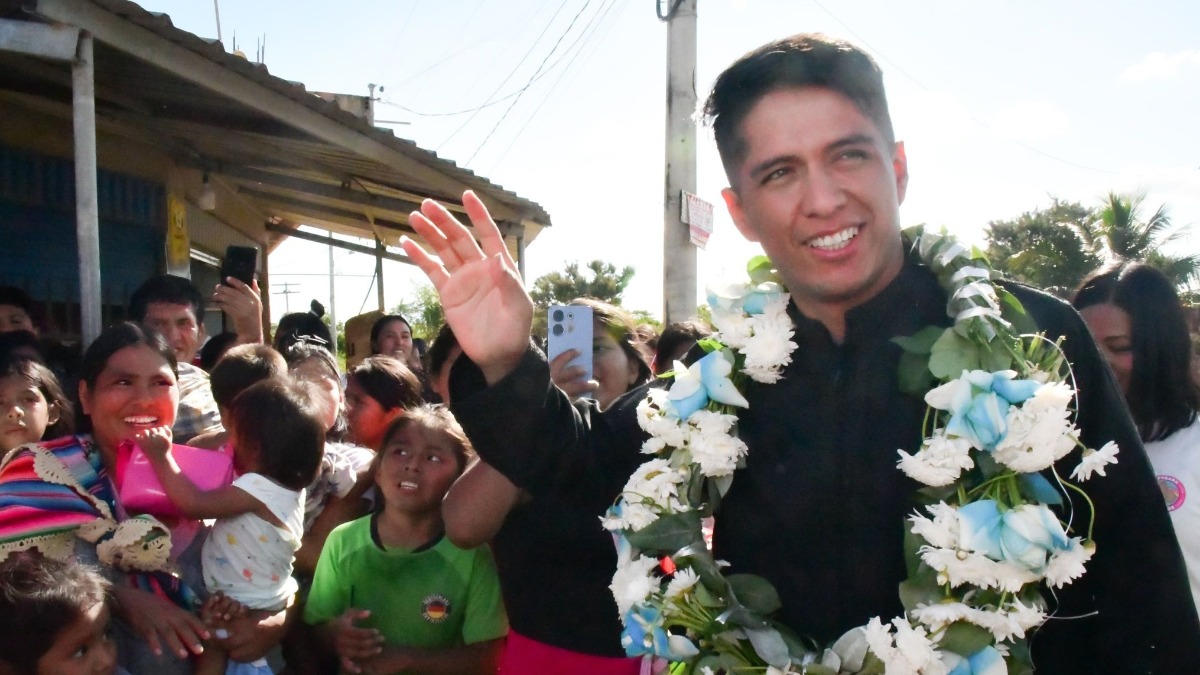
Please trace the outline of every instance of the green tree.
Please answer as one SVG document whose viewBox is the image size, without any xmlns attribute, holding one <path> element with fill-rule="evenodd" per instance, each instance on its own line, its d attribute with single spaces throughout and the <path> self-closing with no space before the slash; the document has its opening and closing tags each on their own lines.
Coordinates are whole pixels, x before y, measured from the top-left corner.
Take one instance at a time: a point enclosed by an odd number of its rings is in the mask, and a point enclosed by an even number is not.
<svg viewBox="0 0 1200 675">
<path fill-rule="evenodd" d="M 594 259 L 586 265 L 586 271 L 581 269 L 577 262 L 568 263 L 563 270 L 545 274 L 534 281 L 531 294 L 535 307 L 533 331 L 535 335 L 546 335 L 546 314 L 550 305 L 565 304 L 578 297 L 589 297 L 620 306 L 622 295 L 635 273 L 635 268 L 629 265 L 619 270 L 614 264 Z"/>
<path fill-rule="evenodd" d="M 1076 202 L 1066 202 L 1053 197 L 1051 207 L 1026 212 L 1014 219 L 989 222 L 985 236 L 988 242 L 987 257 L 996 268 L 1010 278 L 1067 298 L 1086 274 L 1103 263 L 1103 258 L 1087 244 L 1080 233 L 1097 219 L 1095 212 Z"/>
<path fill-rule="evenodd" d="M 1187 227 L 1173 228 L 1167 205 L 1161 205 L 1147 218 L 1143 218 L 1146 194 L 1142 193 L 1124 194 L 1110 192 L 1103 200 L 1096 220 L 1079 230 L 1081 237 L 1092 250 L 1111 260 L 1138 260 L 1159 269 L 1183 292 L 1200 279 L 1200 255 L 1175 256 L 1164 252 L 1165 246 L 1179 240 L 1189 232 Z"/>
<path fill-rule="evenodd" d="M 393 313 L 400 313 L 410 322 L 414 337 L 419 337 L 428 340 L 432 340 L 446 320 L 436 289 L 432 285 L 423 284 L 416 288 L 413 297 L 403 300 L 393 309 Z"/>
</svg>

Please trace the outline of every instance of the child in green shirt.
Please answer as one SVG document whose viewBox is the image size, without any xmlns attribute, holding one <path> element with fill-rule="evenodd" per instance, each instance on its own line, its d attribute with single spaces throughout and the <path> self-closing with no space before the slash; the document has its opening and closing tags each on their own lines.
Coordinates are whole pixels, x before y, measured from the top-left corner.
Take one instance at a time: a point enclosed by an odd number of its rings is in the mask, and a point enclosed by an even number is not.
<svg viewBox="0 0 1200 675">
<path fill-rule="evenodd" d="M 444 537 L 440 508 L 445 493 L 474 453 L 460 426 L 446 408 L 426 406 L 408 411 L 389 426 L 377 462 L 375 482 L 383 507 L 372 515 L 341 525 L 330 534 L 319 560 L 303 617 L 337 653 L 344 671 L 380 673 L 494 673 L 508 626 L 490 550 L 486 547 L 463 551 Z"/>
</svg>

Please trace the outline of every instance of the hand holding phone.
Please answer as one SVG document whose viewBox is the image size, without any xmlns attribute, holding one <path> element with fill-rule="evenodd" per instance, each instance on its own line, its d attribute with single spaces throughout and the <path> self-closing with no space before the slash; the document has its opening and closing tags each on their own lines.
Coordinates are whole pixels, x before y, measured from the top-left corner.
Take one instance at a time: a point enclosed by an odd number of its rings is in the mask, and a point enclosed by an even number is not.
<svg viewBox="0 0 1200 675">
<path fill-rule="evenodd" d="M 567 368 L 578 368 L 583 372 L 561 383 L 557 377 L 555 383 L 570 395 L 593 396 L 592 386 L 587 384 L 593 380 L 592 356 L 593 352 L 593 324 L 592 311 L 590 307 L 570 305 L 554 305 L 549 308 L 548 323 L 547 355 L 552 362 L 552 376 L 562 372 Z M 578 352 L 560 369 L 556 368 L 556 360 L 570 349 Z"/>
<path fill-rule="evenodd" d="M 222 262 L 220 283 L 225 284 L 227 278 L 231 277 L 251 286 L 257 269 L 258 250 L 252 247 L 229 245 L 226 250 L 225 257 Z"/>
</svg>

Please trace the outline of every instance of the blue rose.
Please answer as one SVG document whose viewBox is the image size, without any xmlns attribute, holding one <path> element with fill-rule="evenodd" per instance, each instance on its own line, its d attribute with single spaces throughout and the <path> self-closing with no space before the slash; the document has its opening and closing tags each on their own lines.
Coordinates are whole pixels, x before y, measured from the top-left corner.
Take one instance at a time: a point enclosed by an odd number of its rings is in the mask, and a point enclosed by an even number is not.
<svg viewBox="0 0 1200 675">
<path fill-rule="evenodd" d="M 994 500 L 981 500 L 959 508 L 961 544 L 966 548 L 980 553 L 993 560 L 1011 563 L 1022 568 L 1038 573 L 1044 570 L 1049 556 L 1057 551 L 1069 549 L 1070 544 L 1060 522 L 1048 508 L 1042 505 L 1025 504 L 1002 512 Z"/>
<path fill-rule="evenodd" d="M 733 366 L 729 357 L 723 350 L 710 352 L 686 369 L 677 364 L 675 380 L 669 391 L 668 398 L 671 412 L 681 420 L 685 420 L 695 412 L 704 408 L 710 400 L 729 405 L 748 407 L 748 403 L 738 390 L 729 377 Z"/>
<path fill-rule="evenodd" d="M 948 675 L 1007 675 L 1008 669 L 1001 654 L 992 646 L 987 646 L 968 657 L 964 657 L 952 652 L 944 652 L 943 661 L 949 670 Z"/>
</svg>

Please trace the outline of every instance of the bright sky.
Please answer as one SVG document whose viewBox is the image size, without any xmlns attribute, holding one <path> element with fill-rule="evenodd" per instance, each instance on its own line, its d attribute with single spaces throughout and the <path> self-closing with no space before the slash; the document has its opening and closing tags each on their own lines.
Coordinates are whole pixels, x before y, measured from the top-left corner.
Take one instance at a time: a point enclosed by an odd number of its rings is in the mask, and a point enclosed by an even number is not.
<svg viewBox="0 0 1200 675">
<path fill-rule="evenodd" d="M 870 51 L 883 67 L 897 138 L 905 141 L 911 178 L 902 216 L 904 223 L 942 225 L 972 243 L 982 243 L 985 224 L 1050 204 L 1050 195 L 1092 204 L 1108 191 L 1146 190 L 1150 209 L 1167 202 L 1177 225 L 1200 224 L 1200 4 L 1189 0 L 1097 0 L 964 2 L 957 0 L 699 0 L 697 86 L 702 100 L 716 75 L 738 56 L 767 41 L 802 31 L 821 31 L 853 41 Z M 221 27 L 227 49 L 236 45 L 253 58 L 264 34 L 269 71 L 317 90 L 366 95 L 368 82 L 385 85 L 376 118 L 409 122 L 392 127 L 400 134 L 546 207 L 554 223 L 527 249 L 529 281 L 572 261 L 604 260 L 637 268 L 624 305 L 661 314 L 666 25 L 657 20 L 651 0 L 430 0 L 327 2 L 314 0 L 259 0 L 221 3 Z M 740 269 L 754 249 L 739 238 L 721 205 L 720 192 L 726 183 L 708 130 L 700 130 L 698 194 L 717 204 L 714 236 L 700 258 L 700 280 Z M 328 305 L 327 248 L 293 239 L 271 255 L 272 284 L 292 283 L 291 307 L 304 308 L 313 297 Z M 375 306 L 369 276 L 372 259 L 338 250 L 335 256 L 338 319 Z M 217 36 L 212 0 L 141 0 L 143 7 L 170 14 L 175 25 L 204 37 Z M 423 278 L 414 267 L 387 262 L 384 275 L 388 307 L 409 296 Z M 284 297 L 271 297 L 275 319 L 285 311 Z M 1200 243 L 1199 230 L 1179 250 L 1194 251 Z M 476 108 L 497 101 L 475 113 L 427 116 Z"/>
</svg>

